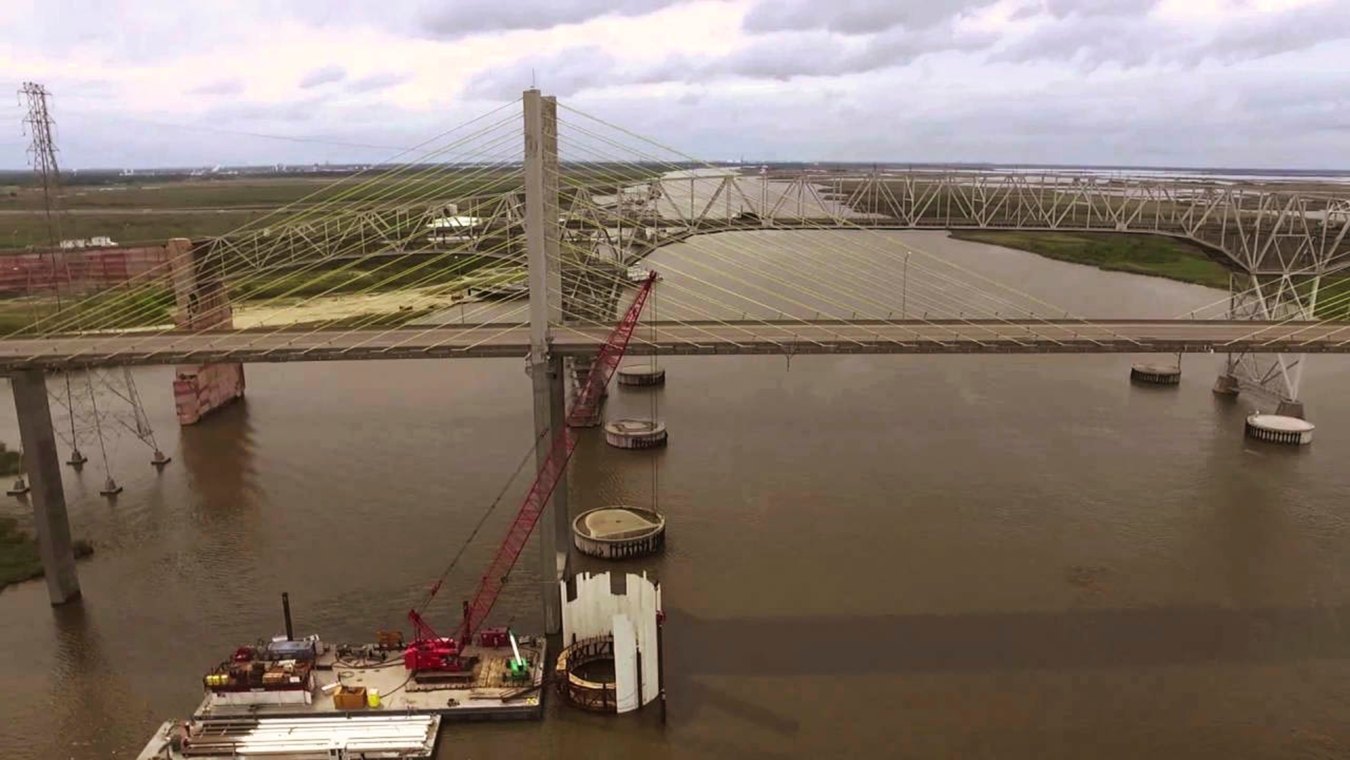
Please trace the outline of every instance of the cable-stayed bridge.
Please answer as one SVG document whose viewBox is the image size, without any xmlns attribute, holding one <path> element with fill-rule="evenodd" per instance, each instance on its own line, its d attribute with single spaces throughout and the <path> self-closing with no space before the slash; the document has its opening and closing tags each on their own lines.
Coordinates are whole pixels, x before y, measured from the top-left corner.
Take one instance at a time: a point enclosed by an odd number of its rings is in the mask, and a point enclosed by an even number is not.
<svg viewBox="0 0 1350 760">
<path fill-rule="evenodd" d="M 1035 353 L 1210 353 L 1230 351 L 1267 352 L 1350 353 L 1350 327 L 1316 322 L 1276 322 L 1153 320 L 1013 320 L 769 321 L 647 322 L 628 352 L 637 355 L 661 355 Z M 122 366 L 228 362 L 261 363 L 308 361 L 386 360 L 523 357 L 530 351 L 529 327 L 508 324 L 470 327 L 444 326 L 379 330 L 237 331 L 183 335 L 178 334 L 71 336 L 44 340 L 39 354 L 24 341 L 0 342 L 0 367 L 10 371 L 33 367 L 60 369 L 88 366 Z M 594 355 L 609 331 L 598 326 L 563 326 L 553 331 L 551 353 L 568 358 Z"/>
<path fill-rule="evenodd" d="M 1225 356 L 1219 389 L 1261 394 L 1296 409 L 1303 354 L 1350 352 L 1349 290 L 1323 292 L 1324 281 L 1350 266 L 1350 203 L 1337 196 L 1175 179 L 1036 172 L 776 172 L 711 166 L 529 91 L 522 99 L 419 145 L 393 163 L 352 177 L 217 239 L 169 241 L 158 262 L 111 288 L 85 289 L 72 277 L 55 277 L 68 291 L 60 305 L 0 339 L 0 366 L 11 375 L 37 502 L 64 521 L 59 470 L 43 377 L 51 369 L 159 364 L 176 364 L 175 398 L 186 424 L 242 393 L 243 362 L 524 357 L 534 385 L 535 421 L 541 441 L 562 423 L 568 362 L 585 367 L 625 309 L 646 266 L 662 277 L 628 347 L 636 354 L 1215 353 Z M 978 268 L 894 239 L 889 229 L 1010 229 L 1162 234 L 1195 242 L 1231 271 L 1229 291 L 1187 314 L 1114 319 L 1074 314 L 1046 297 L 992 278 Z M 565 566 L 566 521 L 545 517 L 545 561 Z M 73 567 L 48 575 L 54 601 L 72 595 Z M 720 244 L 679 256 L 666 253 L 698 235 L 715 235 Z M 70 262 L 54 253 L 53 272 Z"/>
</svg>

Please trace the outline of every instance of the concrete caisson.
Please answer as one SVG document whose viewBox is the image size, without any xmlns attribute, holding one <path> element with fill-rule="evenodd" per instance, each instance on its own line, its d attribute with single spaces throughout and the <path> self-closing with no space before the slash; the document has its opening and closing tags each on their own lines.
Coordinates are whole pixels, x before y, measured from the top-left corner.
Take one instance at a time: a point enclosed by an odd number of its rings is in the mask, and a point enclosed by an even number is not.
<svg viewBox="0 0 1350 760">
<path fill-rule="evenodd" d="M 631 387 L 651 387 L 664 385 L 666 374 L 665 369 L 651 365 L 628 365 L 620 368 L 617 373 L 619 385 Z"/>
<path fill-rule="evenodd" d="M 1245 433 L 1249 437 L 1274 443 L 1293 445 L 1302 445 L 1311 443 L 1315 426 L 1305 420 L 1289 416 L 1255 413 L 1247 417 L 1245 425 Z"/>
<path fill-rule="evenodd" d="M 1130 377 L 1131 381 L 1138 384 L 1168 386 L 1178 385 L 1181 377 L 1181 370 L 1179 366 L 1162 364 L 1136 364 L 1131 367 Z"/>
<path fill-rule="evenodd" d="M 625 449 L 647 449 L 665 446 L 667 442 L 667 432 L 664 422 L 657 420 L 633 418 L 626 418 L 607 422 L 604 427 L 606 442 L 612 446 Z"/>
<path fill-rule="evenodd" d="M 658 552 L 664 546 L 665 528 L 665 519 L 654 511 L 623 505 L 614 505 L 589 510 L 577 516 L 573 523 L 574 546 L 584 554 L 609 559 L 623 559 L 648 555 Z"/>
</svg>

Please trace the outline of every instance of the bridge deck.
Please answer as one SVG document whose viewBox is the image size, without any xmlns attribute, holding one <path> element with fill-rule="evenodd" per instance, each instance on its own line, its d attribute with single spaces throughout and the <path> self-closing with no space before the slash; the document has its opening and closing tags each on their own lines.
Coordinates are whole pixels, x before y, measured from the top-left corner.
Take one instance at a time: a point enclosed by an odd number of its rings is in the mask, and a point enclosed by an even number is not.
<svg viewBox="0 0 1350 760">
<path fill-rule="evenodd" d="M 1046 321 L 955 320 L 942 322 L 712 322 L 700 324 L 657 324 L 654 337 L 650 325 L 641 326 L 630 344 L 630 353 L 708 355 L 738 354 L 1063 353 L 1225 352 L 1350 353 L 1350 324 L 1154 320 L 1082 321 Z M 203 333 L 158 332 L 72 335 L 34 339 L 0 339 L 0 372 L 26 368 L 174 364 L 218 361 L 263 362 L 429 358 L 522 357 L 528 352 L 529 330 L 521 324 L 368 330 L 244 330 Z M 554 351 L 562 355 L 593 353 L 608 335 L 605 327 L 555 327 Z"/>
</svg>

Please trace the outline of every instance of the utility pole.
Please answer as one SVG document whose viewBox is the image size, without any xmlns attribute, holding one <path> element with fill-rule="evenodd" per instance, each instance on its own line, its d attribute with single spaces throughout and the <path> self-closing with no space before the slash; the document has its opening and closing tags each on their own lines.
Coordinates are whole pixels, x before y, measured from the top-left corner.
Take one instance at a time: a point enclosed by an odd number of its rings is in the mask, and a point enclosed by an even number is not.
<svg viewBox="0 0 1350 760">
<path fill-rule="evenodd" d="M 42 190 L 48 249 L 45 255 L 58 310 L 62 309 L 61 282 L 63 275 L 68 275 L 68 268 L 64 266 L 65 260 L 58 252 L 62 236 L 59 209 L 59 195 L 60 177 L 53 130 L 55 124 L 48 107 L 49 93 L 43 85 L 26 81 L 22 86 L 21 93 L 27 101 L 28 108 L 24 123 L 30 137 L 29 157 Z M 62 374 L 66 399 L 65 405 L 70 416 L 71 456 L 67 463 L 79 470 L 88 458 L 80 451 L 75 423 L 76 414 L 68 369 Z M 65 271 L 59 273 L 58 265 Z"/>
<path fill-rule="evenodd" d="M 61 232 L 57 212 L 57 197 L 59 186 L 59 172 L 53 135 L 54 120 L 50 116 L 47 100 L 49 93 L 42 84 L 26 81 L 22 86 L 20 92 L 27 102 L 27 114 L 23 122 L 30 136 L 29 157 L 42 190 L 48 243 L 55 248 L 59 245 Z"/>
</svg>

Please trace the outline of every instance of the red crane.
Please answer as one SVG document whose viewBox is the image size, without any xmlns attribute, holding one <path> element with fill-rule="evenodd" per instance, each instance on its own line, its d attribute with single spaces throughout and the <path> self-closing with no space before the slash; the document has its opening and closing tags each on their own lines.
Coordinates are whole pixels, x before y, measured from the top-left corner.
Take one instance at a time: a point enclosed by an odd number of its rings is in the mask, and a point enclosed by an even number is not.
<svg viewBox="0 0 1350 760">
<path fill-rule="evenodd" d="M 455 638 L 439 637 L 414 608 L 407 614 L 414 628 L 414 639 L 405 650 L 405 664 L 409 670 L 460 670 L 463 666 L 459 654 L 488 615 L 555 488 L 561 481 L 576 445 L 576 439 L 570 429 L 572 422 L 583 421 L 593 415 L 607 386 L 624 355 L 646 301 L 658 278 L 652 271 L 641 284 L 628 310 L 606 339 L 567 418 L 554 432 L 549 451 L 501 545 L 482 577 L 472 600 L 465 605 L 464 617 Z M 429 592 L 427 603 L 440 589 L 439 581 Z"/>
</svg>

